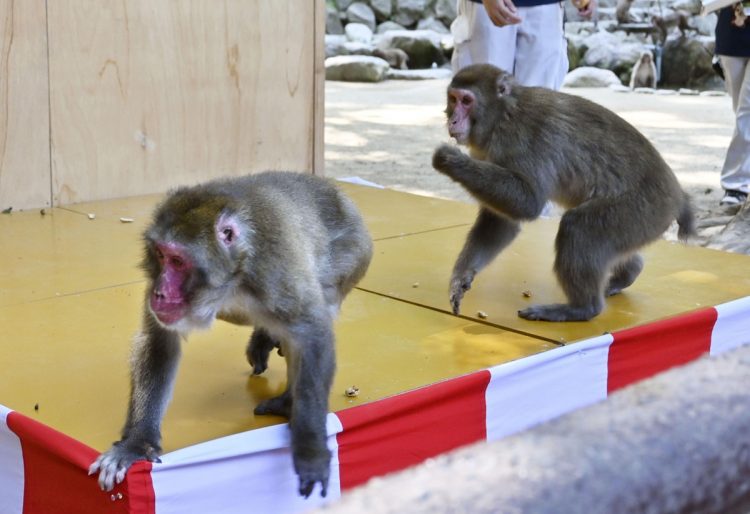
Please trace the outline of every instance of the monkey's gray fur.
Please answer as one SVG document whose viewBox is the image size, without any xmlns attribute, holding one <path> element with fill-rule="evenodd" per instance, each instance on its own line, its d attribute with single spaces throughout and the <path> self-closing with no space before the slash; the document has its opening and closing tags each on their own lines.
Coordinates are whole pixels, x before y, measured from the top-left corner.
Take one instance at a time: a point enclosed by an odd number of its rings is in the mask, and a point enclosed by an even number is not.
<svg viewBox="0 0 750 514">
<path fill-rule="evenodd" d="M 555 272 L 569 303 L 533 306 L 519 311 L 521 317 L 532 320 L 566 321 L 587 320 L 602 312 L 605 296 L 617 293 L 634 282 L 644 264 L 637 250 L 660 236 L 676 218 L 682 240 L 694 233 L 694 218 L 687 194 L 682 190 L 674 174 L 650 142 L 632 126 L 607 109 L 582 98 L 542 88 L 519 86 L 510 74 L 489 65 L 475 65 L 462 69 L 448 85 L 448 132 L 469 147 L 471 157 L 452 145 L 440 145 L 433 155 L 433 167 L 459 183 L 480 202 L 480 213 L 455 264 L 450 285 L 450 300 L 454 313 L 458 313 L 464 293 L 470 288 L 475 275 L 512 241 L 520 229 L 520 221 L 536 219 L 549 199 L 568 209 L 561 219 L 556 241 Z"/>
<path fill-rule="evenodd" d="M 277 414 L 290 418 L 293 465 L 299 479 L 299 493 L 308 497 L 318 482 L 324 496 L 329 478 L 330 453 L 327 447 L 326 423 L 328 399 L 335 368 L 333 321 L 344 298 L 364 275 L 371 259 L 372 243 L 363 222 L 353 203 L 329 181 L 303 173 L 268 172 L 235 179 L 220 180 L 172 192 L 156 210 L 153 222 L 144 234 L 145 253 L 142 265 L 149 281 L 144 311 L 142 334 L 136 338 L 133 350 L 130 403 L 121 439 L 91 465 L 90 474 L 99 471 L 99 485 L 107 490 L 123 480 L 128 467 L 138 458 L 157 462 L 160 451 L 160 425 L 170 396 L 180 354 L 180 338 L 194 329 L 207 327 L 217 318 L 240 324 L 254 323 L 255 329 L 246 350 L 255 374 L 265 371 L 270 351 L 279 347 L 287 361 L 287 389 L 278 397 L 267 400 L 256 407 L 255 414 Z"/>
<path fill-rule="evenodd" d="M 409 58 L 407 53 L 403 50 L 399 48 L 376 48 L 372 53 L 373 56 L 378 57 L 386 61 L 392 68 L 405 70 L 408 69 L 408 62 Z"/>
</svg>

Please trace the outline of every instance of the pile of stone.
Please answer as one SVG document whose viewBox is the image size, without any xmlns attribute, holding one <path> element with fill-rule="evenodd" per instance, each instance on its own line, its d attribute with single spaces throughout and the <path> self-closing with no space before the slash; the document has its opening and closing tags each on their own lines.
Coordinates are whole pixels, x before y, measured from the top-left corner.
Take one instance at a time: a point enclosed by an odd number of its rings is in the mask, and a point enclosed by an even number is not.
<svg viewBox="0 0 750 514">
<path fill-rule="evenodd" d="M 387 78 L 410 79 L 435 78 L 449 76 L 451 72 L 447 67 L 452 50 L 452 38 L 448 27 L 456 15 L 455 0 L 329 0 L 327 4 L 326 33 L 326 77 L 330 80 L 343 80 L 376 82 Z"/>
<path fill-rule="evenodd" d="M 571 2 L 566 2 L 566 33 L 571 72 L 564 85 L 571 87 L 627 87 L 633 67 L 644 50 L 652 52 L 659 65 L 659 88 L 702 90 L 723 90 L 723 82 L 716 74 L 712 66 L 716 15 L 700 16 L 701 0 L 599 0 L 597 21 L 581 20 Z M 453 40 L 449 28 L 456 16 L 456 0 L 327 0 L 326 41 L 326 76 L 328 80 L 377 81 L 388 79 L 418 79 L 450 76 L 450 59 L 453 49 Z M 627 7 L 626 20 L 623 14 L 623 4 Z M 663 30 L 656 30 L 659 23 L 663 24 Z"/>
</svg>

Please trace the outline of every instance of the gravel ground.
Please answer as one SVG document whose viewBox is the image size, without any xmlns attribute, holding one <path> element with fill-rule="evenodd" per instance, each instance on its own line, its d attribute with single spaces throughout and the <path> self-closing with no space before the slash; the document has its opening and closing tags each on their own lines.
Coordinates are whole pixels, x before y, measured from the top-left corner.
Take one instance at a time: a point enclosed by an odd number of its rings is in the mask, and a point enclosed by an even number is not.
<svg viewBox="0 0 750 514">
<path fill-rule="evenodd" d="M 326 81 L 325 150 L 325 175 L 337 178 L 356 176 L 397 190 L 467 202 L 473 201 L 460 187 L 431 168 L 431 154 L 437 145 L 450 140 L 445 129 L 444 102 L 447 79 L 409 82 L 391 80 L 375 84 Z M 691 244 L 706 245 L 714 235 L 721 232 L 737 209 L 720 208 L 718 203 L 722 193 L 719 183 L 719 172 L 733 127 L 731 101 L 728 96 L 693 96 L 623 93 L 603 88 L 579 88 L 564 91 L 590 99 L 612 110 L 634 125 L 651 140 L 675 172 L 683 186 L 692 196 L 698 220 L 699 236 Z M 580 137 L 597 137 L 582 131 Z M 665 237 L 675 237 L 672 230 Z"/>
</svg>

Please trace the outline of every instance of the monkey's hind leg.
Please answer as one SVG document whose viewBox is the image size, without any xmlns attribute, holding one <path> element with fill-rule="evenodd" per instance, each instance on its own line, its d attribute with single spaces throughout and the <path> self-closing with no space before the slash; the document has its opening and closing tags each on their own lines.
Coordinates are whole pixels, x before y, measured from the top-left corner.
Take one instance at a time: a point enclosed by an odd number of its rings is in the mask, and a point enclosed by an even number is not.
<svg viewBox="0 0 750 514">
<path fill-rule="evenodd" d="M 532 320 L 557 321 L 587 321 L 600 313 L 604 305 L 604 284 L 607 271 L 617 256 L 617 252 L 596 229 L 597 225 L 592 222 L 592 216 L 597 214 L 595 210 L 580 207 L 566 212 L 561 219 L 556 241 L 556 254 L 554 270 L 568 300 L 568 304 L 535 305 L 517 312 L 521 318 Z"/>
<path fill-rule="evenodd" d="M 248 361 L 253 367 L 253 375 L 261 375 L 267 368 L 269 355 L 274 348 L 278 349 L 279 355 L 283 355 L 280 347 L 280 343 L 276 340 L 263 328 L 256 327 L 253 332 L 246 349 L 246 356 Z"/>
<path fill-rule="evenodd" d="M 605 290 L 605 296 L 611 296 L 617 294 L 632 284 L 642 271 L 644 263 L 642 258 L 639 254 L 635 254 L 615 265 L 613 269 L 607 286 Z"/>
</svg>

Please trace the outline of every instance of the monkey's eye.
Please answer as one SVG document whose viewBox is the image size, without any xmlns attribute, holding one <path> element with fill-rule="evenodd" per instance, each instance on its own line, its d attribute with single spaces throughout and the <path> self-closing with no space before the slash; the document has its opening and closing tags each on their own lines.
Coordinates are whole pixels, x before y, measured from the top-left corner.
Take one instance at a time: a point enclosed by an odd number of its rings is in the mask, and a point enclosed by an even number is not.
<svg viewBox="0 0 750 514">
<path fill-rule="evenodd" d="M 222 232 L 224 236 L 224 238 L 227 243 L 232 242 L 232 241 L 234 237 L 234 233 L 232 229 L 230 228 L 225 228 Z"/>
<path fill-rule="evenodd" d="M 472 102 L 472 98 L 467 95 L 468 96 L 464 96 L 461 100 L 462 105 L 467 106 L 471 104 Z"/>
<path fill-rule="evenodd" d="M 174 267 L 178 269 L 182 268 L 184 266 L 184 262 L 182 258 L 176 256 L 172 256 L 169 260 L 169 263 Z"/>
<path fill-rule="evenodd" d="M 155 251 L 156 256 L 159 261 L 163 261 L 164 259 L 164 255 L 161 250 L 157 248 Z"/>
</svg>

